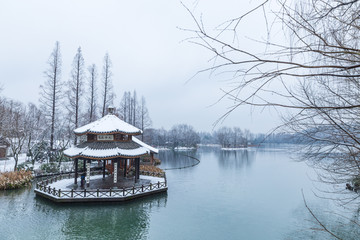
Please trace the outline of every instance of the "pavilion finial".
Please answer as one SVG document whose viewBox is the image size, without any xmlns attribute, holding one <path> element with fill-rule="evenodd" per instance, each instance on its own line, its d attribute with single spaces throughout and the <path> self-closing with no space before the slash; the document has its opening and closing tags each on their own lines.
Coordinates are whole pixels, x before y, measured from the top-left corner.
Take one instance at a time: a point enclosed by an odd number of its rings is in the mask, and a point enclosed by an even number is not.
<svg viewBox="0 0 360 240">
<path fill-rule="evenodd" d="M 108 105 L 107 111 L 108 109 L 108 114 L 114 114 L 115 110 L 115 107 L 110 105 L 109 107 Z"/>
</svg>

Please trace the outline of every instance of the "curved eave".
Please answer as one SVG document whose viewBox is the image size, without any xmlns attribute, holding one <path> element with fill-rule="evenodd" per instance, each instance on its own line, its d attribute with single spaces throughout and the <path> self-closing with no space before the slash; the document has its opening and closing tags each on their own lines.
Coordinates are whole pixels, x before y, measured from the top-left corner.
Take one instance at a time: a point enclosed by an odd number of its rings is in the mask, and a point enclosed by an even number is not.
<svg viewBox="0 0 360 240">
<path fill-rule="evenodd" d="M 92 149 L 87 147 L 85 148 L 80 148 L 74 147 L 68 149 L 64 151 L 64 155 L 67 157 L 72 158 L 81 158 L 97 160 L 101 160 L 119 158 L 136 158 L 147 155 L 149 154 L 149 150 L 143 147 L 134 149 L 121 149 L 117 148 L 104 150 L 105 149 Z"/>
<path fill-rule="evenodd" d="M 143 142 L 139 139 L 135 137 L 133 138 L 132 139 L 132 140 L 141 146 L 146 148 L 150 150 L 153 153 L 158 154 L 159 152 L 159 150 Z"/>
</svg>

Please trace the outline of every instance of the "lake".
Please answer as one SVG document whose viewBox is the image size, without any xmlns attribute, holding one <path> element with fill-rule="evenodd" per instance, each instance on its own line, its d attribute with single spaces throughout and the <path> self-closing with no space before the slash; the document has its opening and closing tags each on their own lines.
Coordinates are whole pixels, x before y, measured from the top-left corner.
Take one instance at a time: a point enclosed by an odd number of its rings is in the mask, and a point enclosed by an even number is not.
<svg viewBox="0 0 360 240">
<path fill-rule="evenodd" d="M 315 172 L 303 162 L 298 162 L 290 146 L 277 146 L 234 151 L 223 151 L 218 148 L 202 147 L 196 151 L 184 152 L 162 151 L 158 156 L 162 161 L 161 168 L 173 170 L 166 170 L 169 192 L 124 203 L 82 204 L 56 204 L 36 196 L 31 188 L 0 192 L 0 239 L 172 239 L 267 239 L 331 239 L 328 234 L 317 230 L 318 226 L 305 207 L 301 191 L 302 189 L 309 206 L 323 223 L 346 239 L 357 239 L 360 234 L 359 227 L 355 227 L 339 216 L 331 213 L 342 209 L 329 200 L 316 197 L 313 193 L 317 187 L 311 179 L 317 178 Z M 196 161 L 186 155 L 198 158 L 201 163 L 191 168 L 176 169 L 194 164 Z M 358 213 L 346 213 L 348 218 L 358 220 Z"/>
</svg>

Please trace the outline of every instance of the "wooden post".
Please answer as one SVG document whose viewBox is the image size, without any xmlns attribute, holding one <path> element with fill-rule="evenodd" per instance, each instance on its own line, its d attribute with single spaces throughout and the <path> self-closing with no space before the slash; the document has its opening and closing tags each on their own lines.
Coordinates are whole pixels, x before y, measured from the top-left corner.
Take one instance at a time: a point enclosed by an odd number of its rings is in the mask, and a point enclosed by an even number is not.
<svg viewBox="0 0 360 240">
<path fill-rule="evenodd" d="M 86 172 L 86 161 L 87 160 L 83 159 L 83 171 Z"/>
<path fill-rule="evenodd" d="M 136 158 L 135 161 L 135 182 L 136 184 L 139 180 L 140 170 L 140 158 Z"/>
<path fill-rule="evenodd" d="M 74 184 L 76 185 L 77 184 L 78 172 L 78 160 L 80 159 L 76 158 L 75 161 L 75 173 Z"/>
<path fill-rule="evenodd" d="M 118 170 L 117 174 L 120 174 L 119 173 L 120 164 L 120 160 L 118 157 L 116 160 L 118 168 L 117 172 Z M 118 175 L 118 176 L 119 176 L 120 175 Z"/>
<path fill-rule="evenodd" d="M 106 164 L 106 160 L 103 160 L 103 180 L 105 178 L 105 174 Z"/>
<path fill-rule="evenodd" d="M 123 168 L 124 170 L 123 176 L 125 179 L 126 175 L 127 161 L 127 160 L 128 159 L 124 159 L 124 166 Z"/>
</svg>

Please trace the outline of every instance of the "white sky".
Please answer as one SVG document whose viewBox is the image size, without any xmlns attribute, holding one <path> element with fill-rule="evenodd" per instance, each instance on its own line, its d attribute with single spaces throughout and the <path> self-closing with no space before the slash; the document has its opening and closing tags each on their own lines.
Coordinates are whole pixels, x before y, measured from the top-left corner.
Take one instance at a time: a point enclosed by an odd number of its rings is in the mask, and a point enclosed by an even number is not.
<svg viewBox="0 0 360 240">
<path fill-rule="evenodd" d="M 78 47 L 82 48 L 86 66 L 95 63 L 101 73 L 103 56 L 109 52 L 113 65 L 113 77 L 114 91 L 117 96 L 114 106 L 119 105 L 123 92 L 136 89 L 138 95 L 144 95 L 155 128 L 163 127 L 167 129 L 178 123 L 187 123 L 193 125 L 198 131 L 211 131 L 214 123 L 232 103 L 225 101 L 210 107 L 222 94 L 219 88 L 226 87 L 226 83 L 219 77 L 203 74 L 186 83 L 196 72 L 210 66 L 211 53 L 184 40 L 192 35 L 178 28 L 196 28 L 190 16 L 178 0 L 155 0 L 151 1 L 141 0 L 128 1 L 112 0 L 97 1 L 85 0 L 64 0 L 60 1 L 42 0 L 14 0 L 10 1 L 0 0 L 0 82 L 3 88 L 2 94 L 6 97 L 24 102 L 38 103 L 40 86 L 45 80 L 43 73 L 47 67 L 46 63 L 56 41 L 60 42 L 63 62 L 62 81 L 69 79 L 72 61 Z M 183 3 L 193 10 L 197 16 L 203 15 L 204 22 L 211 28 L 232 17 L 236 17 L 250 8 L 254 1 L 224 0 L 184 0 Z M 222 125 L 235 126 L 249 129 L 254 132 L 266 132 L 280 123 L 276 112 L 253 110 L 249 108 L 240 108 L 229 117 Z M 243 26 L 244 30 L 256 35 L 263 32 L 256 17 Z"/>
</svg>

